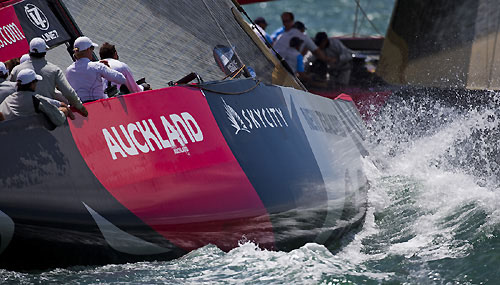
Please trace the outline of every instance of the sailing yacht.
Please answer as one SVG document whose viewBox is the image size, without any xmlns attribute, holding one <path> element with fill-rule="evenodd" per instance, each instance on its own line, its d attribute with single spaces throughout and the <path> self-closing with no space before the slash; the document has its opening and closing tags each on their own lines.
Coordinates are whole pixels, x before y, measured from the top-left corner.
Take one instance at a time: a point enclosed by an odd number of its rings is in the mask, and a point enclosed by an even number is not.
<svg viewBox="0 0 500 285">
<path fill-rule="evenodd" d="M 98 43 L 109 42 L 117 46 L 121 57 L 139 77 L 144 77 L 154 90 L 113 97 L 87 103 L 88 117 L 79 116 L 56 128 L 42 115 L 23 117 L 0 123 L 0 268 L 23 269 L 174 259 L 210 243 L 227 251 L 248 240 L 268 250 L 292 250 L 312 241 L 334 249 L 343 235 L 364 221 L 369 183 L 363 171 L 363 162 L 369 154 L 364 145 L 364 127 L 359 113 L 348 94 L 334 100 L 305 92 L 296 77 L 286 71 L 246 24 L 234 3 L 224 0 L 156 1 L 0 0 L 0 61 L 13 61 L 28 51 L 28 42 L 35 37 L 42 37 L 50 48 L 47 55 L 49 61 L 64 69 L 72 63 L 73 41 L 83 34 Z"/>
</svg>

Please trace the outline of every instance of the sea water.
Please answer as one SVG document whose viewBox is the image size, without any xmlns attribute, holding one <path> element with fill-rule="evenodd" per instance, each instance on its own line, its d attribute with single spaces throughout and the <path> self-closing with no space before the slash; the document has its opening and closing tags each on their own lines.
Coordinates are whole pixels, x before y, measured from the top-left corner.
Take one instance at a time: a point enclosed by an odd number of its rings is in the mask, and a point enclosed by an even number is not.
<svg viewBox="0 0 500 285">
<path fill-rule="evenodd" d="M 278 0 L 274 1 L 266 2 L 242 6 L 251 18 L 264 17 L 268 24 L 266 32 L 270 34 L 274 31 L 282 26 L 280 15 L 286 11 L 293 12 L 296 21 L 300 21 L 304 23 L 306 27 L 306 32 L 311 38 L 318 32 L 325 32 L 330 36 L 352 36 L 352 34 L 370 36 L 384 36 L 386 32 L 392 13 L 394 6 L 395 0 Z"/>
<path fill-rule="evenodd" d="M 323 246 L 311 243 L 290 252 L 274 252 L 261 249 L 253 243 L 244 243 L 227 253 L 211 245 L 198 249 L 176 260 L 165 262 L 144 262 L 129 264 L 67 268 L 33 272 L 16 272 L 0 270 L 0 283 L 27 284 L 289 284 L 500 284 L 500 206 L 497 145 L 496 135 L 499 119 L 497 104 L 475 108 L 461 109 L 436 102 L 424 104 L 408 99 L 390 101 L 380 113 L 367 123 L 367 144 L 372 155 L 363 162 L 371 185 L 368 195 L 369 206 L 365 222 L 361 228 L 339 252 L 332 253 Z M 322 30 L 326 27 L 315 23 L 316 19 L 312 11 L 328 13 L 324 7 L 331 7 L 344 16 L 344 26 L 348 27 L 352 16 L 346 15 L 356 10 L 341 10 L 353 6 L 354 1 L 299 1 L 287 0 L 247 7 L 248 12 L 254 16 L 279 15 L 282 10 L 294 11 L 312 29 Z M 360 1 L 376 8 L 383 3 L 388 11 L 375 10 L 372 15 L 383 16 L 372 19 L 382 27 L 388 20 L 393 0 L 379 1 Z M 348 33 L 334 20 L 331 33 Z M 271 4 L 280 6 L 269 12 Z M 299 10 L 306 4 L 308 11 Z"/>
</svg>

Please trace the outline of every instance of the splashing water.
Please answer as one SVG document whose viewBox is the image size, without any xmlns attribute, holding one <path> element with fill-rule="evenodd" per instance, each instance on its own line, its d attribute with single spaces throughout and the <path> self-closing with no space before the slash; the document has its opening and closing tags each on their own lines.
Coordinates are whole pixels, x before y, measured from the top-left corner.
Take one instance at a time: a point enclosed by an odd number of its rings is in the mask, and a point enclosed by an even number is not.
<svg viewBox="0 0 500 285">
<path fill-rule="evenodd" d="M 424 98 L 409 98 L 391 103 L 370 127 L 373 132 L 374 143 L 372 154 L 386 166 L 380 173 L 368 172 L 372 183 L 371 201 L 384 201 L 375 206 L 375 223 L 379 232 L 366 238 L 364 250 L 374 253 L 379 252 L 385 256 L 376 262 L 378 268 L 385 268 L 393 262 L 400 263 L 394 271 L 397 281 L 412 283 L 445 283 L 449 282 L 470 283 L 490 282 L 498 279 L 497 270 L 486 270 L 499 265 L 497 260 L 500 255 L 493 250 L 498 243 L 499 208 L 497 151 L 498 115 L 495 107 L 496 103 L 486 106 L 464 108 L 436 101 L 419 93 Z"/>
</svg>

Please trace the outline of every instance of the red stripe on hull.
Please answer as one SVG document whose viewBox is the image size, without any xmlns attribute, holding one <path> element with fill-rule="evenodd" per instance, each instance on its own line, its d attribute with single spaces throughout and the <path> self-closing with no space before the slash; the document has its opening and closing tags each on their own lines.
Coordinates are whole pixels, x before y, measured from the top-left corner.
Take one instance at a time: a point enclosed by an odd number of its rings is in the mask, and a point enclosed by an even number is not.
<svg viewBox="0 0 500 285">
<path fill-rule="evenodd" d="M 147 224 L 178 246 L 190 250 L 213 242 L 224 250 L 234 247 L 243 236 L 266 247 L 273 247 L 274 241 L 271 224 L 266 209 L 227 145 L 205 99 L 200 91 L 181 87 L 175 87 L 124 96 L 119 98 L 94 102 L 86 105 L 90 114 L 88 118 L 81 117 L 69 123 L 76 143 L 88 166 L 103 185 L 115 198 Z"/>
<path fill-rule="evenodd" d="M 358 88 L 347 88 L 338 91 L 324 92 L 312 92 L 314 93 L 327 98 L 337 99 L 337 96 L 340 96 L 344 94 L 348 94 L 351 98 L 354 103 L 365 121 L 368 121 L 376 115 L 377 115 L 379 110 L 382 108 L 386 101 L 393 92 L 390 90 L 383 90 L 375 91 L 366 89 Z"/>
<path fill-rule="evenodd" d="M 353 100 L 350 95 L 344 94 L 346 93 L 342 93 L 336 97 L 335 98 L 334 100 L 342 100 L 349 101 L 353 102 Z"/>
</svg>

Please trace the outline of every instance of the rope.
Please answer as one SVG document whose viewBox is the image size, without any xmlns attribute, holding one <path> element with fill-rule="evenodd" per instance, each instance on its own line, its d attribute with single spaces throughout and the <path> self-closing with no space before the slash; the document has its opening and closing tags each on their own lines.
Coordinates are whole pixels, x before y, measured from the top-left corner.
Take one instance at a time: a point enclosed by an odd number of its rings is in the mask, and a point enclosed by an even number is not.
<svg viewBox="0 0 500 285">
<path fill-rule="evenodd" d="M 240 75 L 240 73 L 246 65 L 244 63 L 243 66 L 234 74 L 235 75 L 231 77 L 230 80 L 233 80 L 239 73 Z"/>
<path fill-rule="evenodd" d="M 356 37 L 357 28 L 358 18 L 359 7 L 357 6 L 356 5 L 356 9 L 355 16 L 354 25 L 352 37 Z"/>
<path fill-rule="evenodd" d="M 200 85 L 189 84 L 188 86 L 196 88 L 198 88 L 201 90 L 218 94 L 227 95 L 239 95 L 250 92 L 256 88 L 260 85 L 260 80 L 257 80 L 255 85 L 248 89 L 243 91 L 237 92 L 227 92 L 215 90 L 212 90 L 204 87 Z"/>
<path fill-rule="evenodd" d="M 362 8 L 360 3 L 359 0 L 354 0 L 359 8 L 359 9 L 375 31 L 377 33 L 380 35 L 382 35 L 375 25 L 373 23 L 368 17 L 363 8 Z"/>
<path fill-rule="evenodd" d="M 243 66 L 238 70 L 225 76 L 222 80 L 224 80 L 231 76 L 233 76 L 229 79 L 232 80 L 247 66 L 244 63 Z"/>
<path fill-rule="evenodd" d="M 250 22 L 254 27 L 258 25 L 255 23 L 237 1 L 233 1 L 233 3 L 236 7 L 239 12 L 244 14 Z M 255 28 L 264 40 L 267 47 L 271 49 L 275 54 L 278 54 L 274 48 L 273 49 L 272 43 L 268 42 L 266 38 L 263 34 L 259 28 Z"/>
</svg>

